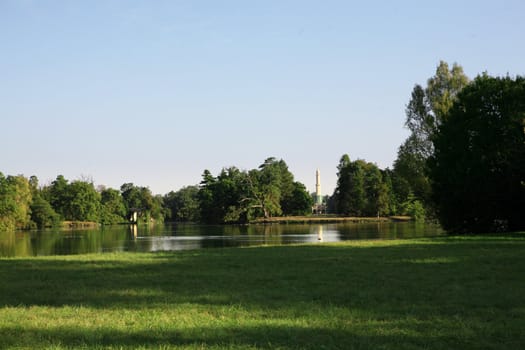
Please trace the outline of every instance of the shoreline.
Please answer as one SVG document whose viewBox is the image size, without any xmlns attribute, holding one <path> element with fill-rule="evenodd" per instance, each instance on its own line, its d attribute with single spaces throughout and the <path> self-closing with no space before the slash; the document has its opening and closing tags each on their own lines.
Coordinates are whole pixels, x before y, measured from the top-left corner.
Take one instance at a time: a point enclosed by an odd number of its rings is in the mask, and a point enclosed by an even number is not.
<svg viewBox="0 0 525 350">
<path fill-rule="evenodd" d="M 283 217 L 261 218 L 251 221 L 250 224 L 302 224 L 325 223 L 341 223 L 345 222 L 352 223 L 363 223 L 396 222 L 407 222 L 412 221 L 412 218 L 408 216 L 375 217 L 349 217 L 335 216 L 322 215 L 318 216 L 293 216 Z"/>
</svg>

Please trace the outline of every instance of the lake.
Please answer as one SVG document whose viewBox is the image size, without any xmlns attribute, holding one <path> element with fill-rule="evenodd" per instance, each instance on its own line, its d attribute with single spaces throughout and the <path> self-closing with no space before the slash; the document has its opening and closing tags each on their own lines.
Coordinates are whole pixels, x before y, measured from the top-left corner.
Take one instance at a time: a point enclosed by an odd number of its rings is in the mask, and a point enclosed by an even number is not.
<svg viewBox="0 0 525 350">
<path fill-rule="evenodd" d="M 442 235 L 443 231 L 438 226 L 403 222 L 384 222 L 380 223 L 298 224 L 283 224 L 236 226 L 217 226 L 190 224 L 167 224 L 147 226 L 129 226 L 125 225 L 104 227 L 97 229 L 71 230 L 56 230 L 0 232 L 0 257 L 60 255 L 125 251 L 134 252 L 170 251 L 224 247 L 235 247 L 265 245 L 276 245 L 300 243 L 317 243 L 364 239 L 399 239 Z"/>
</svg>

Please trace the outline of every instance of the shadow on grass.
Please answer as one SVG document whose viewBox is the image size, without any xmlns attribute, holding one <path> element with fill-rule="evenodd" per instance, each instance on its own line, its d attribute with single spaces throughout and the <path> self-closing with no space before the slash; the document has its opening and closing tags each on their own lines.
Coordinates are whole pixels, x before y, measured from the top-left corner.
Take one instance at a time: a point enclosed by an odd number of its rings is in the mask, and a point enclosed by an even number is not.
<svg viewBox="0 0 525 350">
<path fill-rule="evenodd" d="M 521 277 L 525 276 L 525 241 L 522 237 L 509 236 L 504 239 L 482 238 L 442 238 L 407 244 L 372 243 L 368 246 L 350 245 L 291 246 L 239 249 L 224 249 L 189 252 L 113 255 L 109 257 L 102 255 L 62 258 L 4 259 L 0 260 L 0 306 L 47 306 L 80 305 L 104 308 L 144 308 L 170 304 L 191 303 L 207 305 L 222 305 L 239 304 L 261 308 L 301 308 L 306 303 L 346 307 L 368 308 L 382 314 L 405 312 L 414 309 L 453 314 L 474 307 L 505 308 L 511 305 L 524 307 L 525 283 Z"/>
<path fill-rule="evenodd" d="M 410 334 L 397 331 L 393 328 L 388 330 L 366 329 L 359 329 L 355 331 L 336 329 L 267 326 L 251 327 L 196 328 L 189 331 L 180 332 L 176 330 L 160 332 L 150 331 L 128 332 L 108 331 L 101 329 L 81 329 L 59 328 L 50 330 L 36 329 L 0 329 L 0 343 L 3 347 L 22 346 L 38 344 L 43 347 L 72 348 L 147 348 L 194 347 L 200 349 L 208 348 L 273 349 L 375 349 L 381 348 L 396 349 L 404 349 L 437 348 L 433 344 L 455 348 L 467 348 L 475 339 L 464 339 L 458 340 L 453 334 L 445 335 L 436 335 L 431 338 L 425 337 L 415 333 Z M 517 345 L 511 341 L 506 345 Z M 24 339 L 31 340 L 25 345 Z"/>
<path fill-rule="evenodd" d="M 162 347 L 290 349 L 413 348 L 523 348 L 525 320 L 525 241 L 522 235 L 501 237 L 458 237 L 402 242 L 370 242 L 341 245 L 295 246 L 237 249 L 223 249 L 175 253 L 92 255 L 73 257 L 15 259 L 0 259 L 0 309 L 11 321 L 0 322 L 0 348 L 25 347 L 112 348 Z M 86 316 L 95 323 L 97 313 L 110 317 L 105 310 L 120 317 L 124 310 L 166 318 L 167 322 L 135 325 L 124 331 L 111 323 L 89 325 L 82 317 L 54 314 L 55 309 L 35 310 L 39 321 L 34 323 L 19 320 L 34 311 L 23 307 L 40 306 L 80 306 L 96 310 Z M 185 324 L 178 310 L 192 314 L 192 326 Z M 50 325 L 44 322 L 55 318 L 63 317 L 62 323 Z M 198 313 L 208 311 L 212 314 L 201 323 Z M 227 324 L 222 323 L 213 313 L 227 315 Z M 240 323 L 234 321 L 237 312 L 246 318 Z M 236 305 L 240 311 L 228 312 L 227 305 Z M 172 319 L 185 326 L 170 325 Z"/>
</svg>

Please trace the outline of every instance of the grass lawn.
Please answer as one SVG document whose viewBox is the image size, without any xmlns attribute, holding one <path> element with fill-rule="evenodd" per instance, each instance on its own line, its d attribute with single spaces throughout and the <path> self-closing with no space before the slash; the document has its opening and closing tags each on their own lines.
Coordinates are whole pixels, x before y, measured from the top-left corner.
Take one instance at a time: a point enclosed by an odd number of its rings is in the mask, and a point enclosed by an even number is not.
<svg viewBox="0 0 525 350">
<path fill-rule="evenodd" d="M 349 243 L 207 250 L 142 254 L 123 253 L 57 257 L 0 258 L 0 349 L 243 349 L 525 349 L 525 233 L 502 236 L 481 237 L 476 236 L 384 241 L 358 241 Z"/>
</svg>

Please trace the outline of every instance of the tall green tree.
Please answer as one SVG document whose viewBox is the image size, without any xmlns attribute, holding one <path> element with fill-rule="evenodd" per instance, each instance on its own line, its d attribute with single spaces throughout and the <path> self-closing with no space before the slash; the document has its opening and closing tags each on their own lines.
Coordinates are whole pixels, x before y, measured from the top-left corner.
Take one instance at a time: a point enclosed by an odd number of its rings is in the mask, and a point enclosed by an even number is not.
<svg viewBox="0 0 525 350">
<path fill-rule="evenodd" d="M 483 75 L 477 77 L 474 82 L 461 91 L 456 102 L 434 138 L 435 151 L 429 162 L 433 189 L 433 197 L 436 203 L 439 218 L 444 228 L 451 231 L 464 232 L 489 232 L 496 229 L 521 230 L 525 229 L 525 216 L 522 211 L 525 206 L 525 78 L 495 78 Z"/>
<path fill-rule="evenodd" d="M 209 224 L 243 222 L 247 220 L 248 203 L 247 186 L 247 173 L 235 167 L 223 168 L 218 177 L 213 177 L 209 171 L 205 170 L 203 174 L 203 179 L 200 185 L 198 197 L 200 202 L 201 220 Z"/>
<path fill-rule="evenodd" d="M 432 139 L 441 124 L 446 120 L 448 111 L 452 106 L 457 97 L 458 93 L 469 83 L 468 77 L 464 74 L 463 69 L 460 65 L 454 63 L 451 69 L 445 61 L 441 61 L 436 69 L 435 75 L 429 78 L 425 89 L 419 85 L 415 86 L 411 95 L 411 99 L 408 104 L 406 110 L 406 120 L 405 124 L 411 133 L 412 142 L 414 146 L 413 151 L 419 153 L 420 156 L 426 159 L 433 154 L 433 148 Z"/>
<path fill-rule="evenodd" d="M 351 182 L 352 178 L 350 165 L 351 161 L 348 155 L 344 154 L 341 158 L 337 167 L 338 171 L 337 176 L 337 184 L 333 195 L 333 199 L 335 212 L 346 215 L 349 215 L 351 211 L 350 203 L 351 189 L 352 184 Z"/>
<path fill-rule="evenodd" d="M 271 157 L 265 160 L 258 168 L 248 172 L 248 178 L 250 194 L 252 201 L 251 208 L 259 208 L 260 212 L 258 216 L 262 216 L 266 218 L 283 215 L 303 215 L 307 213 L 311 213 L 312 200 L 304 185 L 294 181 L 294 177 L 284 160 Z"/>
<path fill-rule="evenodd" d="M 235 167 L 226 168 L 215 178 L 208 170 L 204 171 L 198 194 L 201 220 L 210 223 L 245 222 L 257 217 L 263 217 L 267 218 L 284 214 L 305 213 L 311 210 L 311 200 L 303 185 L 294 181 L 294 177 L 283 160 L 278 160 L 272 157 L 267 159 L 258 168 L 247 171 L 241 171 Z"/>
<path fill-rule="evenodd" d="M 365 208 L 367 204 L 366 192 L 365 185 L 365 166 L 366 162 L 360 159 L 356 159 L 358 160 L 351 162 L 349 166 L 350 182 L 350 202 L 349 204 L 350 208 L 350 212 L 346 213 L 347 215 L 360 216 L 365 216 Z"/>
<path fill-rule="evenodd" d="M 153 203 L 151 211 L 151 218 L 157 222 L 163 222 L 164 220 L 165 214 L 164 203 L 164 199 L 162 195 L 157 194 L 153 196 Z"/>
<path fill-rule="evenodd" d="M 272 157 L 265 160 L 264 163 L 259 166 L 259 170 L 253 170 L 248 173 L 250 193 L 252 198 L 252 207 L 256 207 L 261 208 L 264 218 L 268 218 L 272 216 L 278 216 L 282 214 L 281 203 L 281 199 L 283 191 L 287 187 L 288 183 L 285 183 L 288 170 L 286 165 Z"/>
<path fill-rule="evenodd" d="M 220 211 L 221 223 L 231 223 L 246 222 L 248 219 L 247 214 L 247 207 L 248 201 L 246 201 L 247 196 L 247 189 L 246 172 L 240 170 L 236 167 L 233 166 L 222 170 L 217 179 L 214 190 L 215 191 L 214 196 L 217 204 Z"/>
<path fill-rule="evenodd" d="M 200 183 L 198 195 L 200 212 L 200 217 L 203 222 L 210 224 L 220 223 L 223 219 L 223 215 L 221 215 L 220 208 L 215 190 L 217 181 L 216 177 L 213 176 L 210 171 L 206 169 L 203 173 L 202 177 L 202 181 Z"/>
<path fill-rule="evenodd" d="M 42 190 L 42 197 L 49 202 L 56 213 L 58 213 L 63 220 L 82 221 L 90 221 L 99 222 L 100 218 L 100 195 L 96 190 L 92 181 L 77 180 L 70 182 L 62 175 L 58 175 L 56 179 L 47 187 Z"/>
<path fill-rule="evenodd" d="M 166 211 L 166 219 L 168 220 L 186 222 L 196 222 L 200 220 L 200 208 L 198 194 L 199 196 L 199 187 L 195 186 L 186 186 L 175 192 L 173 190 L 164 196 L 164 204 Z"/>
<path fill-rule="evenodd" d="M 304 184 L 297 182 L 293 182 L 292 192 L 286 195 L 281 201 L 281 207 L 284 215 L 292 215 L 299 216 L 311 214 L 313 202 L 313 198 L 308 192 Z"/>
<path fill-rule="evenodd" d="M 384 194 L 381 196 L 380 209 L 380 215 L 384 216 L 391 215 L 396 215 L 398 212 L 398 203 L 394 187 L 393 174 L 392 169 L 387 168 L 382 171 L 382 177 L 384 186 L 382 190 Z"/>
<path fill-rule="evenodd" d="M 66 221 L 67 220 L 100 222 L 100 213 L 101 199 L 100 195 L 96 190 L 93 183 L 80 180 L 75 181 L 71 182 L 67 188 L 67 198 L 69 198 L 69 202 L 64 204 L 66 216 L 65 214 Z"/>
<path fill-rule="evenodd" d="M 401 203 L 405 201 L 410 193 L 423 200 L 428 202 L 430 198 L 431 188 L 430 182 L 428 176 L 427 159 L 433 152 L 433 148 L 426 148 L 422 153 L 417 136 L 411 134 L 407 139 L 399 148 L 397 158 L 394 163 L 394 168 L 393 172 L 394 178 L 394 187 Z"/>
<path fill-rule="evenodd" d="M 44 198 L 50 203 L 55 212 L 60 215 L 61 219 L 65 219 L 69 215 L 68 211 L 67 206 L 71 199 L 68 189 L 69 184 L 67 179 L 62 175 L 58 175 L 56 179 L 51 183 L 51 185 L 43 189 L 43 194 Z"/>
<path fill-rule="evenodd" d="M 431 205 L 430 195 L 431 188 L 428 176 L 427 159 L 435 152 L 432 140 L 440 125 L 446 120 L 448 111 L 454 103 L 459 92 L 468 84 L 469 80 L 460 65 L 454 63 L 451 69 L 445 61 L 441 61 L 436 69 L 435 75 L 428 79 L 426 89 L 419 85 L 415 85 L 406 109 L 406 120 L 405 125 L 410 131 L 410 135 L 399 148 L 393 171 L 395 176 L 394 187 L 398 192 L 399 202 L 405 202 L 410 192 L 427 205 Z"/>
<path fill-rule="evenodd" d="M 0 171 L 0 230 L 13 230 L 19 228 L 24 228 L 28 226 L 30 221 L 30 207 L 32 200 L 31 188 L 28 179 L 20 175 L 16 176 L 9 176 L 5 177 Z"/>
<path fill-rule="evenodd" d="M 161 219 L 162 215 L 161 209 L 162 205 L 159 198 L 155 198 L 149 188 L 145 187 L 137 186 L 132 183 L 124 183 L 120 189 L 128 214 L 134 211 L 138 211 L 141 219 L 147 222 L 152 218 L 157 220 Z"/>
<path fill-rule="evenodd" d="M 105 188 L 100 191 L 101 205 L 100 220 L 102 224 L 114 224 L 121 223 L 127 221 L 126 216 L 127 212 L 125 203 L 120 191 L 115 189 L 109 188 Z"/>
<path fill-rule="evenodd" d="M 49 202 L 43 197 L 42 191 L 39 187 L 39 182 L 37 176 L 31 176 L 29 180 L 32 196 L 32 202 L 30 207 L 31 211 L 31 218 L 32 224 L 38 228 L 42 228 L 55 226 L 59 224 L 60 220 L 60 216 L 54 210 Z"/>
<path fill-rule="evenodd" d="M 336 188 L 334 192 L 334 200 L 337 213 L 344 215 L 359 216 L 367 216 L 386 215 L 390 213 L 390 201 L 389 187 L 383 180 L 383 176 L 381 170 L 374 164 L 359 159 L 352 162 L 347 155 L 343 155 L 338 166 L 338 179 Z"/>
<path fill-rule="evenodd" d="M 365 203 L 362 214 L 366 216 L 381 216 L 389 214 L 389 197 L 388 188 L 383 179 L 383 175 L 380 169 L 374 163 L 365 163 L 364 168 L 365 178 L 364 183 L 365 199 Z"/>
<path fill-rule="evenodd" d="M 42 195 L 38 193 L 33 198 L 31 205 L 31 220 L 37 228 L 43 228 L 57 226 L 60 222 L 60 217 L 55 211 L 52 207 L 50 203 L 42 197 Z"/>
</svg>

